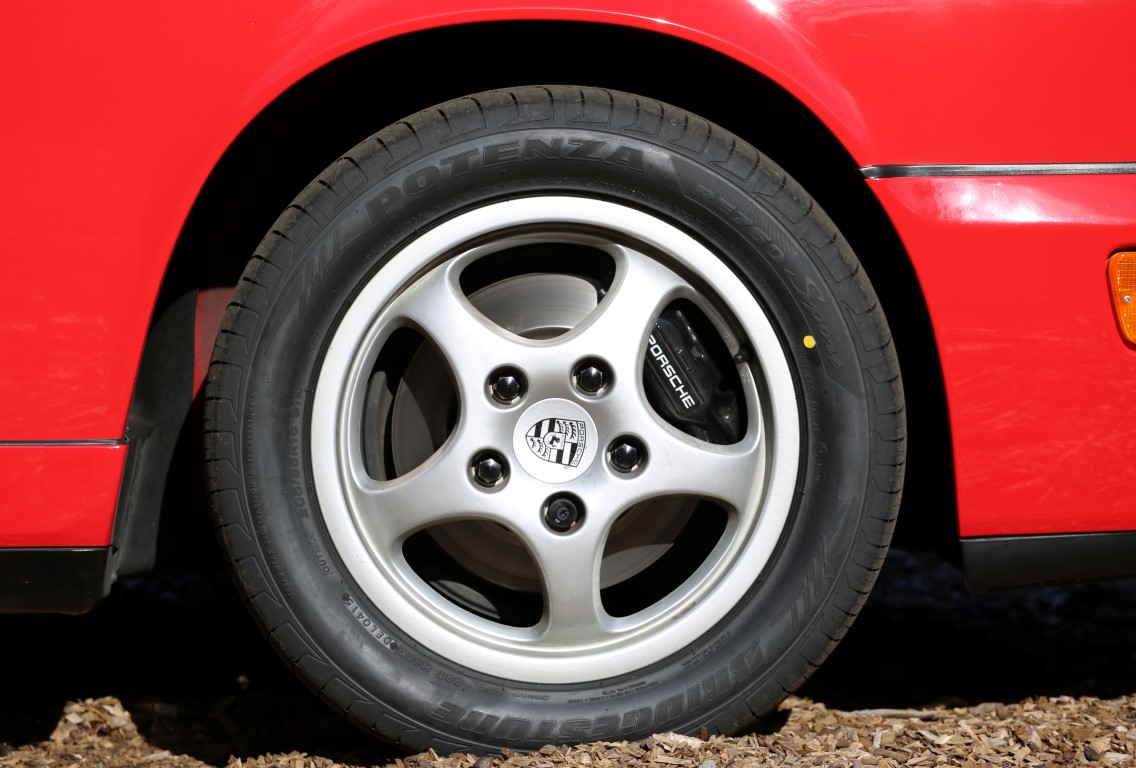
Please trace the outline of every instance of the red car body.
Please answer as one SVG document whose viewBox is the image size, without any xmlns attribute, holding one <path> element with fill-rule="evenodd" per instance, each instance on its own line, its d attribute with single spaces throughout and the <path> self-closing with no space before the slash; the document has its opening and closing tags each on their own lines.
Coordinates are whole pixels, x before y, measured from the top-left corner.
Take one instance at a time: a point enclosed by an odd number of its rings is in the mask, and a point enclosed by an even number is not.
<svg viewBox="0 0 1136 768">
<path fill-rule="evenodd" d="M 898 338 L 916 440 L 924 446 L 925 497 L 953 498 L 958 537 L 965 541 L 1127 532 L 1136 528 L 1129 498 L 1136 448 L 1125 424 L 1136 379 L 1136 353 L 1119 335 L 1105 276 L 1109 255 L 1136 246 L 1136 101 L 1130 98 L 1136 67 L 1122 35 L 1136 27 L 1136 6 L 1126 0 L 1007 2 L 712 0 L 700 3 L 605 0 L 398 3 L 385 0 L 265 0 L 203 3 L 26 6 L 10 9 L 0 30 L 0 98 L 5 115 L 0 155 L 0 229 L 5 235 L 4 279 L 0 283 L 0 330 L 5 360 L 0 374 L 0 550 L 109 548 L 131 495 L 152 479 L 123 480 L 137 438 L 127 418 L 139 396 L 144 346 L 156 331 L 162 287 L 188 271 L 196 299 L 192 340 L 176 347 L 195 362 L 192 387 L 169 397 L 183 413 L 198 391 L 236 263 L 207 236 L 243 219 L 258 238 L 271 224 L 252 198 L 296 194 L 262 173 L 254 144 L 266 135 L 284 143 L 299 114 L 307 126 L 364 123 L 367 109 L 395 117 L 478 88 L 542 81 L 551 73 L 607 71 L 614 80 L 676 104 L 696 90 L 722 111 L 711 116 L 738 134 L 760 136 L 764 95 L 772 94 L 801 119 L 861 172 L 846 188 L 898 235 L 897 260 L 875 259 L 874 281 L 893 270 L 914 276 L 880 292 L 892 326 L 926 327 Z M 321 76 L 337 87 L 350 80 L 365 104 L 321 101 Z M 317 170 L 365 133 L 308 149 Z M 807 165 L 810 148 L 786 142 L 775 159 L 790 168 Z M 240 177 L 244 186 L 227 197 L 209 183 Z M 854 229 L 855 209 L 835 207 L 838 226 Z M 870 270 L 872 243 L 849 236 Z"/>
</svg>

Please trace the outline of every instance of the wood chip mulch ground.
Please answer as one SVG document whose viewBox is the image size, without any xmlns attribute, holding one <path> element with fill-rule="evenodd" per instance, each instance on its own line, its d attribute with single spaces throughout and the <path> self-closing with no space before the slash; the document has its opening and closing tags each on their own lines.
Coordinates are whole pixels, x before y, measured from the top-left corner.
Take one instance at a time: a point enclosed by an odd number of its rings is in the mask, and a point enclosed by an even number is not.
<svg viewBox="0 0 1136 768">
<path fill-rule="evenodd" d="M 623 768 L 630 765 L 657 768 L 757 768 L 787 766 L 835 768 L 890 768 L 946 765 L 973 768 L 1085 765 L 1136 768 L 1136 694 L 1110 700 L 1087 697 L 1040 697 L 1013 704 L 987 704 L 955 708 L 841 711 L 797 697 L 788 698 L 780 708 L 789 715 L 784 725 L 769 735 L 697 738 L 664 733 L 640 743 L 604 742 L 571 747 L 547 746 L 537 753 L 521 754 L 504 750 L 499 756 L 479 758 L 465 754 L 443 756 L 430 752 L 394 761 L 387 768 Z M 25 745 L 0 744 L 0 768 L 32 768 L 80 765 L 84 766 L 168 768 L 200 768 L 207 763 L 152 746 L 138 731 L 131 716 L 117 699 L 109 697 L 68 703 L 48 741 Z M 287 755 L 231 756 L 226 768 L 333 768 L 342 764 L 327 758 L 295 752 Z"/>
</svg>

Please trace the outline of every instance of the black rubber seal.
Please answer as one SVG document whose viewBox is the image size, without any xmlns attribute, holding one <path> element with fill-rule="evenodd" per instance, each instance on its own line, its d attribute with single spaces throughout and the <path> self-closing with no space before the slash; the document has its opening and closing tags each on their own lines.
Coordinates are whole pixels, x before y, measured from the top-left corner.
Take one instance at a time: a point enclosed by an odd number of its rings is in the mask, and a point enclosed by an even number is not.
<svg viewBox="0 0 1136 768">
<path fill-rule="evenodd" d="M 974 593 L 1010 587 L 1066 583 L 1105 578 L 1136 577 L 1136 531 L 1124 532 L 971 538 L 961 540 L 963 567 L 967 588 Z"/>
<path fill-rule="evenodd" d="M 88 612 L 98 605 L 107 595 L 113 580 L 111 547 L 97 548 L 20 548 L 0 549 L 0 613 L 50 613 L 79 614 Z"/>
</svg>

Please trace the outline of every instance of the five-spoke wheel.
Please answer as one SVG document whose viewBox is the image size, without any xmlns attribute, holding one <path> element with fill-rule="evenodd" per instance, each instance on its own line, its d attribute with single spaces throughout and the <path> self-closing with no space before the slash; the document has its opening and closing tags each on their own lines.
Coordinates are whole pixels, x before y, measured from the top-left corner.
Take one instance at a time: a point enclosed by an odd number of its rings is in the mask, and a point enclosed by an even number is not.
<svg viewBox="0 0 1136 768">
<path fill-rule="evenodd" d="M 256 619 L 303 680 L 359 724 L 409 749 L 536 749 L 548 742 L 643 738 L 655 731 L 737 730 L 773 706 L 825 657 L 861 606 L 887 548 L 902 480 L 904 428 L 902 390 L 885 320 L 863 271 L 837 229 L 792 179 L 738 138 L 688 112 L 630 94 L 568 87 L 530 87 L 460 98 L 391 126 L 352 150 L 305 189 L 272 227 L 240 280 L 218 339 L 206 396 L 206 440 L 212 504 L 223 546 Z"/>
<path fill-rule="evenodd" d="M 797 477 L 799 430 L 795 387 L 777 335 L 748 289 L 704 245 L 659 218 L 617 203 L 577 197 L 538 196 L 498 202 L 452 218 L 409 243 L 361 290 L 334 332 L 316 387 L 312 417 L 313 474 L 329 536 L 366 596 L 388 619 L 438 652 L 482 672 L 540 683 L 576 682 L 620 674 L 664 658 L 714 627 L 745 594 L 773 551 L 786 521 Z M 672 364 L 651 351 L 656 321 L 676 305 L 705 328 L 702 352 L 732 371 L 745 420 L 738 441 L 723 446 L 673 427 L 646 396 L 645 368 Z M 743 345 L 755 355 L 739 374 L 732 358 Z M 701 395 L 677 372 L 668 377 L 686 396 Z M 664 574 L 654 568 L 668 552 Z"/>
</svg>

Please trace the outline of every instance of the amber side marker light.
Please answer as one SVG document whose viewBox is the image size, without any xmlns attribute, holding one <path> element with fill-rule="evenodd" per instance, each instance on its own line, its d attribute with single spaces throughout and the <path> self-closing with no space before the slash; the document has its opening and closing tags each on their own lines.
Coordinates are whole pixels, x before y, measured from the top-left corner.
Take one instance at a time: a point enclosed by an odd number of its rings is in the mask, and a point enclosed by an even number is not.
<svg viewBox="0 0 1136 768">
<path fill-rule="evenodd" d="M 1136 252 L 1119 252 L 1111 256 L 1108 262 L 1108 276 L 1111 296 L 1119 327 L 1128 345 L 1136 346 Z"/>
</svg>

